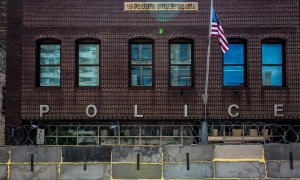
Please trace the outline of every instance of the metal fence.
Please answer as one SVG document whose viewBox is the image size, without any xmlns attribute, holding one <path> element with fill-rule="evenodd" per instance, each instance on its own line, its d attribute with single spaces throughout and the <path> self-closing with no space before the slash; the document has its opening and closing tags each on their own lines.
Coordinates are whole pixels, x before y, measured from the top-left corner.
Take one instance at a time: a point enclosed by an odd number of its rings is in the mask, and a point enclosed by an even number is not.
<svg viewBox="0 0 300 180">
<path fill-rule="evenodd" d="M 119 122 L 112 122 L 107 124 L 95 125 L 71 124 L 65 125 L 43 124 L 35 124 L 19 126 L 6 125 L 6 144 L 15 145 L 35 144 L 54 145 L 157 145 L 161 146 L 170 144 L 179 145 L 198 144 L 201 139 L 201 122 L 195 122 L 184 124 L 160 125 L 123 124 Z M 300 125 L 284 124 L 249 122 L 223 122 L 209 121 L 209 143 L 258 143 L 262 144 L 271 143 L 300 143 Z"/>
</svg>

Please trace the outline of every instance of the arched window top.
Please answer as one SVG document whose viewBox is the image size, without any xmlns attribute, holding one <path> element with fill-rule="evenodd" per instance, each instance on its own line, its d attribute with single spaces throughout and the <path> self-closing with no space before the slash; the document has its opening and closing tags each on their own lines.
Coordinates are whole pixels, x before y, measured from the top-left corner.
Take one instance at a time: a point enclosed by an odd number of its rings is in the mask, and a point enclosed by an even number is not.
<svg viewBox="0 0 300 180">
<path fill-rule="evenodd" d="M 263 38 L 261 42 L 264 43 L 283 43 L 287 40 L 280 38 L 265 38 L 264 40 Z"/>
<path fill-rule="evenodd" d="M 76 42 L 77 43 L 82 43 L 80 42 L 84 43 L 86 42 L 87 43 L 100 43 L 100 40 L 95 38 L 79 38 L 81 39 L 77 39 Z"/>
<path fill-rule="evenodd" d="M 227 39 L 229 43 L 246 43 L 247 41 L 247 39 L 241 38 L 229 38 Z"/>
<path fill-rule="evenodd" d="M 138 38 L 133 38 L 128 41 L 131 43 L 154 43 L 154 40 L 150 38 L 147 38 L 142 37 Z"/>
<path fill-rule="evenodd" d="M 169 42 L 170 43 L 192 43 L 195 41 L 193 39 L 189 38 L 172 38 L 174 39 L 170 39 Z"/>
<path fill-rule="evenodd" d="M 44 38 L 40 39 L 35 40 L 39 43 L 60 43 L 61 41 L 61 40 L 54 38 Z"/>
</svg>

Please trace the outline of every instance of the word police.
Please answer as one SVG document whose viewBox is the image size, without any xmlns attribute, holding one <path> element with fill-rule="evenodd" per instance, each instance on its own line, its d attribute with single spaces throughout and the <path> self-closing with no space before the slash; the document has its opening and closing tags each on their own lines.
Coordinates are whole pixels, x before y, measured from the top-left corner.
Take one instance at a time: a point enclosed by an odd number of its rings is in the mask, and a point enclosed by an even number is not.
<svg viewBox="0 0 300 180">
<path fill-rule="evenodd" d="M 239 107 L 239 106 L 235 104 L 233 104 L 228 107 L 228 114 L 229 116 L 234 118 L 239 116 L 239 111 L 238 113 Z M 86 115 L 91 118 L 96 116 L 97 114 L 97 107 L 94 105 L 88 105 L 86 108 Z M 275 104 L 274 107 L 273 112 L 274 110 L 274 117 L 282 117 L 284 116 L 282 112 L 283 112 L 283 104 Z M 40 105 L 40 118 L 41 118 L 50 111 L 50 109 L 49 105 Z M 143 114 L 139 114 L 138 111 L 138 106 L 136 105 L 135 104 L 133 110 L 134 117 L 138 118 L 142 118 L 143 116 Z M 188 105 L 184 105 L 183 108 L 183 115 L 184 117 L 188 117 Z"/>
</svg>

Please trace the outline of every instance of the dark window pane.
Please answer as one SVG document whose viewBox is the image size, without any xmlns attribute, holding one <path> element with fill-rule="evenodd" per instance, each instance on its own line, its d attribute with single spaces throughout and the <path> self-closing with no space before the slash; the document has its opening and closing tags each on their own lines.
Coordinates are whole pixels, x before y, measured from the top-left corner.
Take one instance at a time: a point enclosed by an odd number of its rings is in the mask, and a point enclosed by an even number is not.
<svg viewBox="0 0 300 180">
<path fill-rule="evenodd" d="M 79 63 L 80 65 L 87 64 L 87 65 L 92 64 L 99 64 L 99 45 L 97 44 L 80 44 L 79 47 Z"/>
<path fill-rule="evenodd" d="M 152 86 L 152 67 L 142 66 L 136 66 L 131 68 L 131 85 L 134 86 Z"/>
<path fill-rule="evenodd" d="M 262 63 L 265 64 L 282 64 L 282 44 L 278 43 L 279 44 L 262 44 Z"/>
<path fill-rule="evenodd" d="M 80 66 L 79 69 L 79 86 L 99 86 L 99 67 L 97 66 Z"/>
<path fill-rule="evenodd" d="M 171 66 L 171 86 L 191 86 L 191 67 L 189 66 Z"/>
<path fill-rule="evenodd" d="M 152 64 L 152 45 L 150 44 L 131 44 L 131 63 L 134 64 Z"/>
<path fill-rule="evenodd" d="M 60 45 L 58 44 L 43 44 L 45 45 L 40 45 L 40 65 L 59 65 L 60 63 Z"/>
<path fill-rule="evenodd" d="M 60 86 L 60 67 L 58 66 L 42 66 L 40 70 L 40 86 Z"/>
<path fill-rule="evenodd" d="M 229 49 L 224 55 L 224 64 L 238 64 L 243 65 L 244 63 L 244 44 L 229 44 Z"/>
<path fill-rule="evenodd" d="M 242 66 L 224 66 L 224 82 L 223 80 L 224 86 L 243 86 L 244 84 L 244 67 Z"/>
<path fill-rule="evenodd" d="M 172 65 L 181 64 L 191 64 L 191 44 L 171 44 L 171 63 Z"/>
<path fill-rule="evenodd" d="M 263 86 L 282 86 L 282 66 L 263 66 L 262 69 L 262 74 Z"/>
</svg>

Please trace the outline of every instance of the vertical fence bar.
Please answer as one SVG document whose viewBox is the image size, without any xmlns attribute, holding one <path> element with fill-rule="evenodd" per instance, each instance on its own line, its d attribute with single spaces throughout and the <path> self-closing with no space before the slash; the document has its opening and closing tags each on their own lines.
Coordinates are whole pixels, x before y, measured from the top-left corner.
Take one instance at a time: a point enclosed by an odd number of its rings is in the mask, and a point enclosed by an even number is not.
<svg viewBox="0 0 300 180">
<path fill-rule="evenodd" d="M 31 154 L 31 172 L 35 171 L 34 170 L 34 154 Z"/>
<path fill-rule="evenodd" d="M 186 153 L 186 161 L 187 165 L 186 163 L 187 167 L 187 170 L 190 170 L 190 166 L 189 157 L 189 153 Z"/>
<path fill-rule="evenodd" d="M 290 160 L 290 169 L 293 169 L 293 153 L 291 152 L 289 152 Z"/>
<path fill-rule="evenodd" d="M 140 170 L 140 154 L 137 154 L 137 170 Z"/>
</svg>

